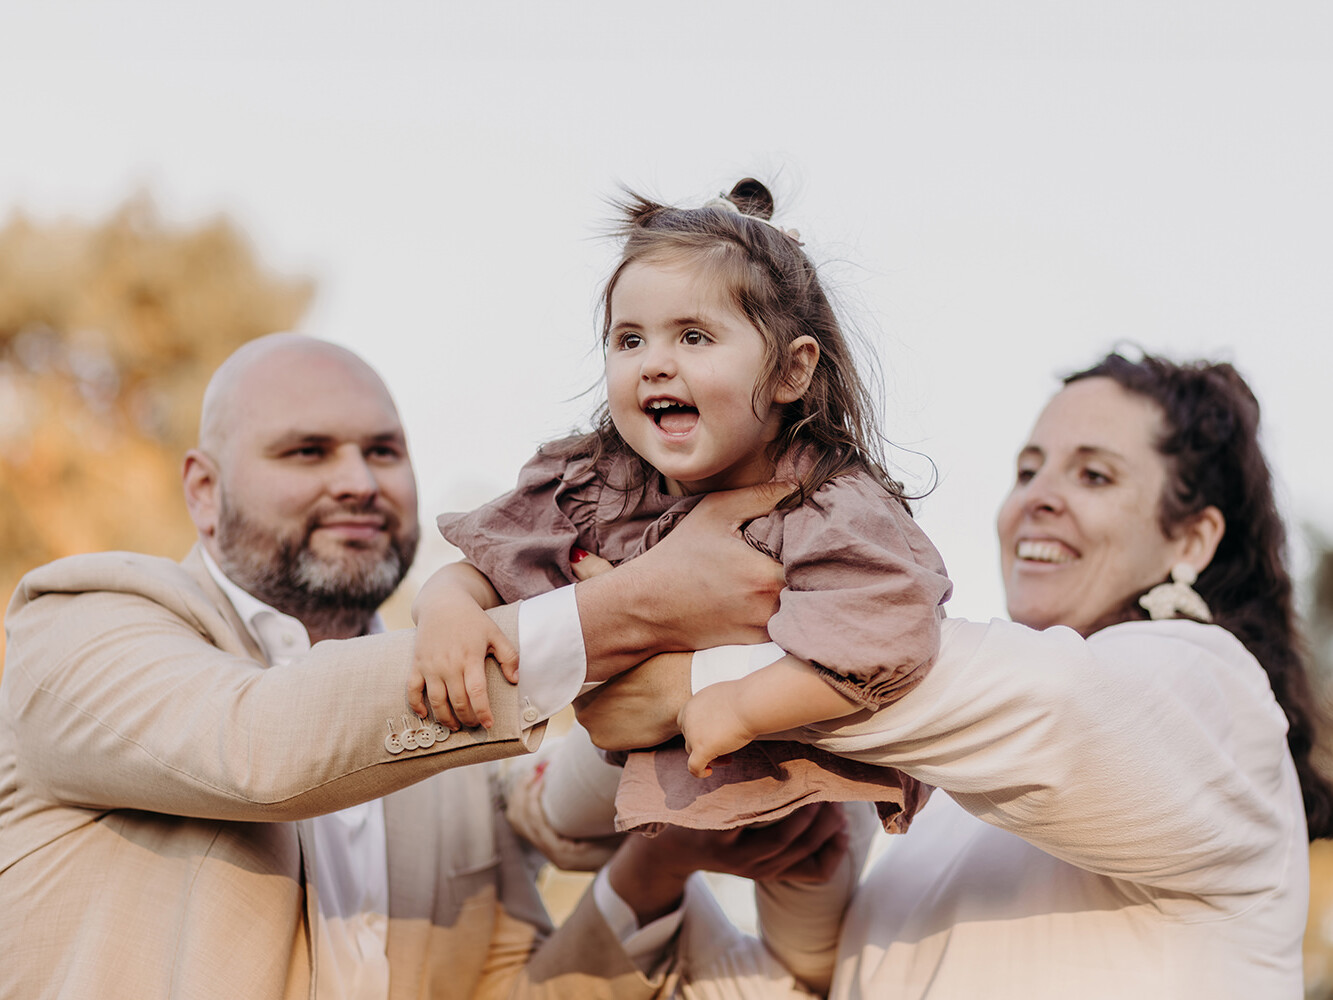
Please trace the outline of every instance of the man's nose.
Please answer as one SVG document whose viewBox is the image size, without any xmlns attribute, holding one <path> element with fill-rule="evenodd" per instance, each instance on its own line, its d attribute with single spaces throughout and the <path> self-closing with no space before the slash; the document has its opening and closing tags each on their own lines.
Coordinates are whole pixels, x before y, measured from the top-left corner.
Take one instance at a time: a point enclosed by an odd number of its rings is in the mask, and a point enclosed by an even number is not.
<svg viewBox="0 0 1333 1000">
<path fill-rule="evenodd" d="M 358 446 L 348 445 L 340 449 L 331 468 L 329 483 L 330 493 L 339 498 L 354 498 L 364 502 L 376 496 L 378 492 L 378 482 L 373 469 Z"/>
</svg>

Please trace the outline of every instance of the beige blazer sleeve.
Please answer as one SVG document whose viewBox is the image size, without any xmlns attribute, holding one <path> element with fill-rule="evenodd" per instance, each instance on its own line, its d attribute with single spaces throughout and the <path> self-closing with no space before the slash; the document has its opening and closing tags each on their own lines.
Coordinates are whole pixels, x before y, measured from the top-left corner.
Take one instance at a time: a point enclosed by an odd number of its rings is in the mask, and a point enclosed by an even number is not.
<svg viewBox="0 0 1333 1000">
<path fill-rule="evenodd" d="M 491 731 L 464 731 L 437 739 L 432 746 L 391 752 L 384 738 L 404 725 L 404 686 L 414 635 L 411 630 L 316 645 L 308 655 L 278 670 L 266 669 L 201 568 L 133 554 L 105 553 L 57 561 L 31 573 L 20 583 L 7 614 L 9 641 L 5 677 L 14 727 L 31 773 L 59 801 L 91 808 L 131 808 L 208 818 L 267 821 L 302 819 L 390 793 L 443 769 L 527 752 L 540 743 L 544 726 L 520 729 L 515 688 L 494 671 L 490 694 L 497 722 Z M 508 607 L 496 616 L 516 639 L 516 610 Z"/>
</svg>

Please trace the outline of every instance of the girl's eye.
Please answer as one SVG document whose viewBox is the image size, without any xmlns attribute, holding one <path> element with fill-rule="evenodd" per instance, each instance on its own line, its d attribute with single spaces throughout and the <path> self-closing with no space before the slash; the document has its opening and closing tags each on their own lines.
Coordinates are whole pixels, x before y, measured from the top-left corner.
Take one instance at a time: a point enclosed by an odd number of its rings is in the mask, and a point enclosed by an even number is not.
<svg viewBox="0 0 1333 1000">
<path fill-rule="evenodd" d="M 623 333 L 617 340 L 616 347 L 620 350 L 628 350 L 640 346 L 643 341 L 641 336 L 635 333 Z"/>
<path fill-rule="evenodd" d="M 700 330 L 696 329 L 688 329 L 682 333 L 682 342 L 688 345 L 700 345 L 705 343 L 709 340 L 707 334 Z"/>
</svg>

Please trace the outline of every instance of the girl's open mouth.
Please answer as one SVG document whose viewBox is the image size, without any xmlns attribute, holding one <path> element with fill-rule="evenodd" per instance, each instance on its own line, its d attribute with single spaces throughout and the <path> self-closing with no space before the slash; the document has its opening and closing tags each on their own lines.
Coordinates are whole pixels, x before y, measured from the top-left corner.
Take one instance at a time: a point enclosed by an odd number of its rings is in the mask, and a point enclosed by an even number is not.
<svg viewBox="0 0 1333 1000">
<path fill-rule="evenodd" d="M 668 435 L 685 435 L 698 423 L 698 409 L 676 400 L 666 399 L 654 399 L 645 404 L 645 411 L 659 428 Z"/>
</svg>

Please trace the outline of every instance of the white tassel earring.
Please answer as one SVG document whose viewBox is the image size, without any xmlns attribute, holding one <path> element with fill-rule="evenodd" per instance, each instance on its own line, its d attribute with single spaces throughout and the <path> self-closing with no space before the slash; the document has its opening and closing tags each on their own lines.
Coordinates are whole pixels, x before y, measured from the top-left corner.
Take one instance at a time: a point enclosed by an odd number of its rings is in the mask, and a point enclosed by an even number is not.
<svg viewBox="0 0 1333 1000">
<path fill-rule="evenodd" d="M 1183 562 L 1175 565 L 1171 571 L 1171 580 L 1155 586 L 1139 599 L 1139 603 L 1148 613 L 1152 621 L 1184 617 L 1207 623 L 1212 622 L 1212 615 L 1205 601 L 1193 588 L 1197 575 L 1193 567 Z"/>
</svg>

